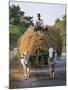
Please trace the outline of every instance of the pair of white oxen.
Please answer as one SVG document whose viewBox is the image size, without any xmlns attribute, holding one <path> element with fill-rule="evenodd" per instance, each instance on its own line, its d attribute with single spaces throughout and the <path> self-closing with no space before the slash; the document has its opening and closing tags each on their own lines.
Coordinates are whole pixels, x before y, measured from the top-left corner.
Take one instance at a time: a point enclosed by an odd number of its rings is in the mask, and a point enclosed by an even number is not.
<svg viewBox="0 0 68 90">
<path fill-rule="evenodd" d="M 27 50 L 26 50 L 24 54 L 21 55 L 21 59 L 20 60 L 23 67 L 24 73 L 24 79 L 29 79 L 30 69 L 28 65 L 30 55 L 29 54 Z M 49 53 L 48 63 L 50 72 L 50 77 L 53 78 L 55 77 L 55 73 L 54 60 L 54 53 L 53 55 L 54 50 L 51 46 L 48 51 Z"/>
</svg>

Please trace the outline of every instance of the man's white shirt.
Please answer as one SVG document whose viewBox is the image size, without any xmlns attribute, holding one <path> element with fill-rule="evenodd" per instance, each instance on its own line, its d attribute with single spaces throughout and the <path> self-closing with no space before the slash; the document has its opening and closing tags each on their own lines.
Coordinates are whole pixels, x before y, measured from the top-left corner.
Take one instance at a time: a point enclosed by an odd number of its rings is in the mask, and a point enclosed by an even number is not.
<svg viewBox="0 0 68 90">
<path fill-rule="evenodd" d="M 36 21 L 36 26 L 40 26 L 40 27 L 44 28 L 44 24 L 42 19 Z"/>
</svg>

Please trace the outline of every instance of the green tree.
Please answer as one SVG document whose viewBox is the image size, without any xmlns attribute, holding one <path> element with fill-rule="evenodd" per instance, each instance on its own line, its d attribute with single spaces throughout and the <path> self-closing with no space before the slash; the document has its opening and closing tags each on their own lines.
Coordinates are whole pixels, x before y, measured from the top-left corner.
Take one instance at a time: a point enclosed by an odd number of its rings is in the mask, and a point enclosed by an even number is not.
<svg viewBox="0 0 68 90">
<path fill-rule="evenodd" d="M 20 24 L 22 28 L 23 26 L 26 30 L 30 25 L 34 25 L 33 20 L 32 21 L 33 17 L 27 16 L 21 16 L 20 20 Z"/>
<path fill-rule="evenodd" d="M 10 23 L 9 27 L 10 31 L 9 29 L 10 39 L 10 49 L 16 47 L 17 46 L 17 42 L 19 38 L 26 30 L 30 25 L 33 25 L 33 20 L 32 19 L 33 17 L 23 15 L 26 13 L 23 11 L 21 11 L 19 6 L 18 6 L 13 5 L 9 7 L 9 23 Z"/>
<path fill-rule="evenodd" d="M 13 5 L 9 7 L 9 14 L 10 24 L 17 25 L 23 26 L 22 25 L 26 27 L 24 28 L 30 27 L 28 26 L 33 25 L 33 19 L 32 21 L 33 17 L 23 15 L 26 13 L 23 11 L 21 11 L 19 6 L 18 6 Z M 23 18 L 22 19 L 22 17 L 23 17 Z"/>
<path fill-rule="evenodd" d="M 20 7 L 18 6 L 13 5 L 9 7 L 9 12 L 10 16 L 9 14 L 10 22 L 11 24 L 18 25 L 20 22 L 20 17 L 24 15 L 24 12 L 20 10 Z"/>
<path fill-rule="evenodd" d="M 66 37 L 65 39 L 66 35 L 66 15 L 65 15 L 60 19 L 56 19 L 54 26 L 60 30 L 61 31 L 59 31 L 63 41 L 63 50 L 64 48 L 65 49 L 66 43 Z M 65 50 L 64 50 L 64 51 L 65 51 Z"/>
</svg>

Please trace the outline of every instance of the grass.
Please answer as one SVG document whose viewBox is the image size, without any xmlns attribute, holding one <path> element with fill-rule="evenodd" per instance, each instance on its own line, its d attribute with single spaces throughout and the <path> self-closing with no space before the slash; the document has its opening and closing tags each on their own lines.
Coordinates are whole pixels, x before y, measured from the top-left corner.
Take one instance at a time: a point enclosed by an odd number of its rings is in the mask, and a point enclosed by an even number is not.
<svg viewBox="0 0 68 90">
<path fill-rule="evenodd" d="M 23 79 L 23 70 L 21 69 L 10 69 L 9 74 L 10 81 L 11 80 L 19 80 Z"/>
</svg>

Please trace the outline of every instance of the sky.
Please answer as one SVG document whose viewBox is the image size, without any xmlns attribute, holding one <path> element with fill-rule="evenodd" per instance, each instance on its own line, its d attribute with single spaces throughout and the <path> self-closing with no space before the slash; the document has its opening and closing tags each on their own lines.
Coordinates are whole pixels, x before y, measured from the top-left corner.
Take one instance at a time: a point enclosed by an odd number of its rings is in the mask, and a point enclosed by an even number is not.
<svg viewBox="0 0 68 90">
<path fill-rule="evenodd" d="M 10 5 L 14 5 L 12 4 L 17 5 L 19 5 L 20 9 L 25 12 L 25 15 L 30 16 L 34 17 L 33 18 L 34 24 L 37 18 L 37 13 L 40 13 L 41 15 L 42 20 L 43 19 L 45 25 L 53 25 L 56 19 L 59 18 L 61 19 L 62 16 L 66 14 L 66 5 L 64 4 L 59 4 L 45 3 L 40 3 L 26 2 L 21 1 L 23 2 L 21 2 L 17 1 L 19 2 L 15 1 L 10 1 Z"/>
</svg>

